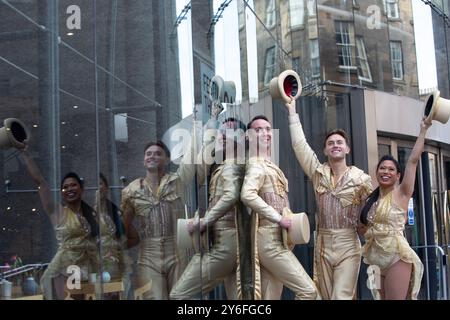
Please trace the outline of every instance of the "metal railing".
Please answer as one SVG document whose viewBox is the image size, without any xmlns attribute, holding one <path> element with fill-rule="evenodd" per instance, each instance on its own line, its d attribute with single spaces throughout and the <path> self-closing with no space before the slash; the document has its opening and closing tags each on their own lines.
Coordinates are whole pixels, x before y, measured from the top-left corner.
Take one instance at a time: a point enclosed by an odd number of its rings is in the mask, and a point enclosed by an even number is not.
<svg viewBox="0 0 450 320">
<path fill-rule="evenodd" d="M 447 264 L 446 262 L 447 256 L 444 251 L 443 247 L 436 245 L 424 245 L 422 246 L 412 246 L 412 249 L 416 250 L 419 249 L 435 249 L 438 254 L 435 255 L 438 257 L 438 266 L 440 275 L 439 280 L 439 290 L 440 294 L 438 299 L 443 300 L 448 300 L 447 277 L 447 267 L 446 269 Z M 424 272 L 427 277 L 427 300 L 431 299 L 430 289 L 429 282 L 429 275 L 428 277 L 429 272 L 428 263 L 424 263 Z"/>
<path fill-rule="evenodd" d="M 43 264 L 30 264 L 22 266 L 17 268 L 11 269 L 9 268 L 11 267 L 0 267 L 2 269 L 9 269 L 9 270 L 0 273 L 0 280 L 6 279 L 21 275 L 30 272 L 34 272 L 39 271 L 44 269 L 48 266 L 48 262 Z"/>
</svg>

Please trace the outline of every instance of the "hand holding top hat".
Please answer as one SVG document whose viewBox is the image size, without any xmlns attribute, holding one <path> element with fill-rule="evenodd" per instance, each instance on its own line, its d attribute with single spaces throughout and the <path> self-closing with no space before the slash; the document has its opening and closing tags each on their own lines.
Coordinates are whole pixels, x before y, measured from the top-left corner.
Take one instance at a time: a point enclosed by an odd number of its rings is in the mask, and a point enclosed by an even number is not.
<svg viewBox="0 0 450 320">
<path fill-rule="evenodd" d="M 26 145 L 30 138 L 30 135 L 28 130 L 21 120 L 14 118 L 8 118 L 4 120 L 4 127 L 0 128 L 0 148 L 7 149 L 13 147 L 19 149 L 25 149 Z"/>
<path fill-rule="evenodd" d="M 309 220 L 307 216 L 304 212 L 298 213 L 294 213 L 288 208 L 283 208 L 283 218 L 291 218 L 291 226 L 287 229 L 283 228 L 282 231 L 283 243 L 285 248 L 289 248 L 297 244 L 305 244 L 309 242 L 310 238 L 310 229 Z"/>
<path fill-rule="evenodd" d="M 438 121 L 444 124 L 447 123 L 450 117 L 450 100 L 446 99 L 440 97 L 440 91 L 436 90 L 428 97 L 425 105 L 424 114 L 425 119 L 424 121 L 431 124 L 432 120 Z"/>
<path fill-rule="evenodd" d="M 296 100 L 301 95 L 302 87 L 301 83 L 300 78 L 296 72 L 292 70 L 284 70 L 279 76 L 272 79 L 269 86 L 269 91 L 273 99 L 282 99 L 285 103 L 289 103 L 293 100 Z"/>
<path fill-rule="evenodd" d="M 202 232 L 206 229 L 206 225 L 202 221 L 202 220 L 197 217 L 190 219 L 177 219 L 177 247 L 180 249 L 194 249 L 196 253 L 207 248 L 208 241 L 207 236 L 207 232 Z"/>
</svg>

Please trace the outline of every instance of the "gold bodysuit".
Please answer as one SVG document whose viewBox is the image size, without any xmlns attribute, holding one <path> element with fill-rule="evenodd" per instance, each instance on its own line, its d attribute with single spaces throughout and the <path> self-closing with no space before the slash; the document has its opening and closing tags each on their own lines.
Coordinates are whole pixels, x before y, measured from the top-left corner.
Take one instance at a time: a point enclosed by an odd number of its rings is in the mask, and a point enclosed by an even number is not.
<svg viewBox="0 0 450 320">
<path fill-rule="evenodd" d="M 98 269 L 98 253 L 95 240 L 91 235 L 91 231 L 89 223 L 82 215 L 78 215 L 67 207 L 64 206 L 61 219 L 55 229 L 58 246 L 58 250 L 43 275 L 41 279 L 42 288 L 45 299 L 49 300 L 53 299 L 53 290 L 52 279 L 60 275 L 68 276 L 67 267 L 72 265 L 80 267 L 84 277 L 84 273 L 97 273 Z"/>
<path fill-rule="evenodd" d="M 369 228 L 365 234 L 366 243 L 363 247 L 363 255 L 365 264 L 375 265 L 380 268 L 381 273 L 398 261 L 401 260 L 407 263 L 411 263 L 413 266 L 408 293 L 408 299 L 416 300 L 419 292 L 424 268 L 420 259 L 411 247 L 404 236 L 405 222 L 405 211 L 393 202 L 393 195 L 391 191 L 390 193 L 378 201 L 378 204 L 374 204 L 368 214 Z M 373 291 L 375 298 L 379 298 L 377 290 Z"/>
<path fill-rule="evenodd" d="M 297 113 L 289 116 L 290 130 L 292 144 L 296 157 L 305 173 L 312 182 L 315 193 L 318 210 L 316 215 L 317 237 L 314 250 L 314 279 L 318 287 L 323 299 L 344 300 L 354 299 L 361 259 L 360 242 L 356 230 L 359 218 L 359 212 L 365 200 L 372 190 L 371 177 L 356 167 L 351 165 L 336 184 L 333 179 L 333 174 L 331 168 L 327 162 L 321 163 L 307 142 Z"/>
<path fill-rule="evenodd" d="M 248 160 L 245 177 L 241 192 L 241 201 L 252 210 L 255 222 L 253 226 L 255 256 L 254 263 L 255 299 L 262 298 L 261 288 L 260 265 L 266 269 L 276 280 L 282 283 L 293 291 L 296 299 L 312 300 L 317 298 L 317 291 L 313 282 L 296 257 L 291 251 L 285 248 L 282 242 L 281 229 L 278 223 L 282 218 L 281 214 L 284 207 L 289 207 L 288 196 L 288 182 L 283 173 L 276 165 L 269 160 L 257 157 L 253 157 Z"/>
</svg>

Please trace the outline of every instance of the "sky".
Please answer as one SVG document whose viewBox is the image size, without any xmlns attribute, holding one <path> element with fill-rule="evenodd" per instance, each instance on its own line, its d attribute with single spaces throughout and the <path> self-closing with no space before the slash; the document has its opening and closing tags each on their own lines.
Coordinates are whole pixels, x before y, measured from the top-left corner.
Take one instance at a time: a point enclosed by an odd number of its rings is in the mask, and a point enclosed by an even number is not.
<svg viewBox="0 0 450 320">
<path fill-rule="evenodd" d="M 431 15 L 431 8 L 420 0 L 412 0 L 413 8 L 414 29 L 416 45 L 417 65 L 418 71 L 419 89 L 433 88 L 437 86 L 437 80 L 436 67 L 434 43 L 432 22 Z"/>
</svg>

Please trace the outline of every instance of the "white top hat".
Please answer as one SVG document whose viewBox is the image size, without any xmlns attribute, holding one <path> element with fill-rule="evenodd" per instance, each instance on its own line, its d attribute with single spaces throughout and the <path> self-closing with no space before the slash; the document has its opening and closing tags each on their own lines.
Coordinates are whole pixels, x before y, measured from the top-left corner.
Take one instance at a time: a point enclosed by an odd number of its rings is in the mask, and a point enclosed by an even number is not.
<svg viewBox="0 0 450 320">
<path fill-rule="evenodd" d="M 277 99 L 281 98 L 285 102 L 289 102 L 291 96 L 296 99 L 301 95 L 302 87 L 301 83 L 300 78 L 296 72 L 292 70 L 284 70 L 279 76 L 274 78 L 270 81 L 269 90 L 271 95 L 273 99 Z"/>
<path fill-rule="evenodd" d="M 294 213 L 288 208 L 283 208 L 283 217 L 290 217 L 292 220 L 292 224 L 288 231 L 284 228 L 282 229 L 283 237 L 283 243 L 286 248 L 296 244 L 305 244 L 309 242 L 310 238 L 310 226 L 308 216 L 304 212 L 298 213 Z"/>
<path fill-rule="evenodd" d="M 29 132 L 27 128 L 23 123 L 23 122 L 18 119 L 14 118 L 8 118 L 4 120 L 4 127 L 0 128 L 0 147 L 6 149 L 12 147 L 20 149 L 25 148 L 25 143 L 29 140 L 30 136 Z"/>
<path fill-rule="evenodd" d="M 436 90 L 427 99 L 423 115 L 427 117 L 425 121 L 430 122 L 434 120 L 438 121 L 444 124 L 447 123 L 450 116 L 450 100 L 445 99 L 440 97 L 440 91 Z"/>
</svg>

